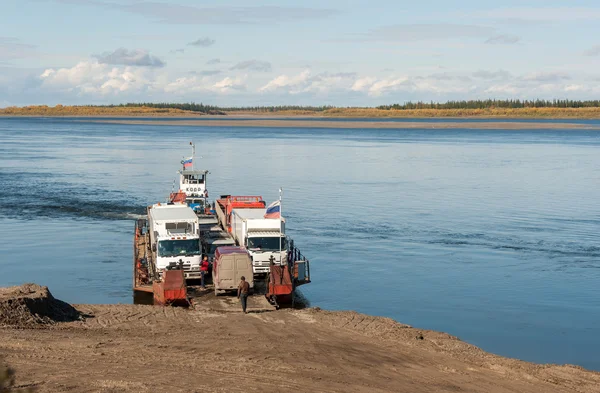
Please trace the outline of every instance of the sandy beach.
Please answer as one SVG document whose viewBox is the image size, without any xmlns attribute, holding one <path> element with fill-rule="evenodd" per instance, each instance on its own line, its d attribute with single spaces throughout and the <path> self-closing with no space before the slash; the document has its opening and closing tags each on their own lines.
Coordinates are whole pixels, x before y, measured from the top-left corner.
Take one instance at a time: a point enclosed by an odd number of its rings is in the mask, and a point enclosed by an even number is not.
<svg viewBox="0 0 600 393">
<path fill-rule="evenodd" d="M 266 312 L 252 312 L 246 315 L 239 311 L 224 312 L 207 308 L 189 309 L 134 305 L 69 305 L 53 298 L 44 286 L 28 285 L 0 290 L 0 354 L 16 372 L 18 387 L 33 387 L 39 392 L 271 392 L 286 391 L 309 392 L 541 392 L 600 392 L 600 374 L 573 366 L 539 365 L 489 354 L 448 334 L 414 328 L 388 319 L 349 312 L 331 312 L 315 308 Z"/>
<path fill-rule="evenodd" d="M 501 129 L 519 130 L 556 129 L 600 130 L 600 126 L 572 123 L 556 123 L 508 122 L 436 122 L 418 122 L 362 121 L 340 121 L 321 119 L 317 120 L 289 119 L 267 119 L 263 118 L 253 119 L 229 119 L 215 120 L 207 118 L 206 120 L 168 120 L 108 119 L 98 120 L 88 120 L 93 122 L 112 124 L 179 126 L 228 127 L 259 127 L 296 128 L 331 128 L 354 129 L 376 128 L 389 129 Z"/>
</svg>

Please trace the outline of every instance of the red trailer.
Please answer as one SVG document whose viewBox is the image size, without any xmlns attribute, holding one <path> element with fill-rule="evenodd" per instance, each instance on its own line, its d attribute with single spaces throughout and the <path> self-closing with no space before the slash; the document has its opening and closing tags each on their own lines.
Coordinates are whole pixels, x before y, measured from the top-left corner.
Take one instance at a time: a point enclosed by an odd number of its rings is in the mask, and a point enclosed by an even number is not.
<svg viewBox="0 0 600 393">
<path fill-rule="evenodd" d="M 248 209 L 249 208 L 257 208 L 266 209 L 266 203 L 261 196 L 235 196 L 225 195 L 215 201 L 215 209 L 220 223 L 224 230 L 231 232 L 231 214 L 233 209 L 240 208 Z"/>
</svg>

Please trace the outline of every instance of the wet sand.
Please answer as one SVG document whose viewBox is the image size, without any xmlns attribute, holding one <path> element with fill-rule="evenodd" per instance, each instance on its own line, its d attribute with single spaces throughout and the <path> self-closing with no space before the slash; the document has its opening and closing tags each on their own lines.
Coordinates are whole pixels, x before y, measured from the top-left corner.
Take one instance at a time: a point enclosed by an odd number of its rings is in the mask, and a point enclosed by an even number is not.
<svg viewBox="0 0 600 393">
<path fill-rule="evenodd" d="M 330 128 L 353 129 L 375 128 L 390 129 L 488 129 L 533 130 L 537 129 L 594 130 L 600 130 L 600 126 L 572 123 L 538 123 L 513 121 L 509 122 L 421 122 L 414 122 L 370 121 L 339 121 L 322 119 L 312 120 L 293 119 L 288 120 L 278 119 L 233 119 L 213 120 L 207 116 L 206 120 L 151 120 L 123 119 L 89 120 L 91 122 L 114 124 L 181 126 L 226 127 L 255 127 L 300 128 Z"/>
</svg>

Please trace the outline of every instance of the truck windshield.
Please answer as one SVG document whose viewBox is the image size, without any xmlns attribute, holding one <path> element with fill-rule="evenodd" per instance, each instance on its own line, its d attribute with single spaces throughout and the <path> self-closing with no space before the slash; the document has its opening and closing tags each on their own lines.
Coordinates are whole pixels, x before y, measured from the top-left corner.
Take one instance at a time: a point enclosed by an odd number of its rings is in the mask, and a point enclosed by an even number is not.
<svg viewBox="0 0 600 393">
<path fill-rule="evenodd" d="M 193 255 L 200 255 L 200 248 L 199 241 L 196 239 L 186 240 L 164 240 L 158 242 L 158 256 L 163 257 L 170 257 L 184 255 L 188 256 Z"/>
<path fill-rule="evenodd" d="M 279 251 L 280 247 L 278 239 L 281 239 L 281 250 L 287 250 L 287 242 L 286 238 L 280 237 L 249 237 L 248 242 L 247 248 L 252 251 Z"/>
</svg>

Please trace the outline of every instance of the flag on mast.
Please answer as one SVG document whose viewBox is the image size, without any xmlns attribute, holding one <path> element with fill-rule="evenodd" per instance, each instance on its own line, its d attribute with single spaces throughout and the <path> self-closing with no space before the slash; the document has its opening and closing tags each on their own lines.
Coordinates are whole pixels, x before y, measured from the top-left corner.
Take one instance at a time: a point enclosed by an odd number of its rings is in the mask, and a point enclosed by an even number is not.
<svg viewBox="0 0 600 393">
<path fill-rule="evenodd" d="M 186 168 L 192 167 L 193 163 L 193 158 L 191 157 L 188 158 L 182 161 L 183 167 Z"/>
<path fill-rule="evenodd" d="M 263 218 L 280 218 L 281 216 L 281 202 L 282 201 L 278 200 L 269 205 L 267 208 L 266 213 Z"/>
</svg>

